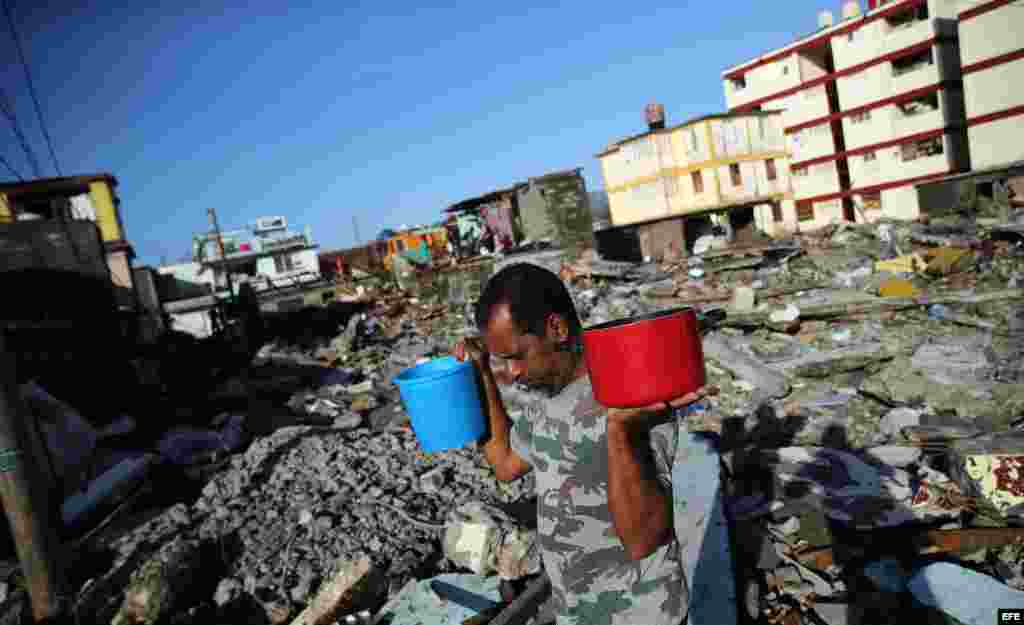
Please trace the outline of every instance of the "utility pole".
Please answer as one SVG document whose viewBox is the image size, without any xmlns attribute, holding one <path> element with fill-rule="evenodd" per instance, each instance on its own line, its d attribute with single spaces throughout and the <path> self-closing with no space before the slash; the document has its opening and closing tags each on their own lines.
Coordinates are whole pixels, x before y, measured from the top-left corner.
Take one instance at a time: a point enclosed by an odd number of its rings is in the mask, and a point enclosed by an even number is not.
<svg viewBox="0 0 1024 625">
<path fill-rule="evenodd" d="M 27 428 L 28 416 L 23 412 L 14 369 L 14 357 L 6 352 L 4 330 L 0 328 L 0 499 L 14 538 L 15 546 L 22 573 L 27 583 L 34 621 L 40 622 L 56 619 L 63 615 L 65 605 L 61 598 L 66 588 L 57 557 L 59 546 L 57 536 L 51 524 L 54 516 L 50 501 L 51 485 L 46 483 Z"/>
<path fill-rule="evenodd" d="M 227 284 L 229 301 L 232 300 L 234 295 L 230 269 L 226 261 L 226 255 L 220 228 L 214 208 L 209 208 L 208 213 L 217 241 L 221 259 L 224 265 Z"/>
<path fill-rule="evenodd" d="M 358 225 L 357 217 L 354 214 L 352 217 L 353 226 L 353 230 L 355 239 L 356 246 L 361 245 L 361 238 Z"/>
</svg>

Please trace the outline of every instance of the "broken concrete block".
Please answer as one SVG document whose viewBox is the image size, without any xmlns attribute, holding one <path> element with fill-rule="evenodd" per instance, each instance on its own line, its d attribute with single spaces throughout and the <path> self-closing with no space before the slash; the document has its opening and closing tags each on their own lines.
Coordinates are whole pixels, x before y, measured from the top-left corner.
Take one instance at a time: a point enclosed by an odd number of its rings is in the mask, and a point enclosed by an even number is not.
<svg viewBox="0 0 1024 625">
<path fill-rule="evenodd" d="M 800 308 L 793 304 L 789 304 L 783 309 L 772 311 L 769 316 L 769 320 L 773 323 L 790 323 L 800 319 Z"/>
<path fill-rule="evenodd" d="M 753 288 L 744 286 L 734 288 L 732 303 L 732 309 L 739 311 L 751 311 L 755 309 L 756 303 L 756 293 Z"/>
<path fill-rule="evenodd" d="M 354 399 L 350 407 L 352 411 L 359 412 L 366 412 L 371 410 L 378 405 L 376 398 L 368 394 L 366 395 L 361 395 L 355 398 Z"/>
<path fill-rule="evenodd" d="M 921 411 L 910 408 L 897 408 L 890 411 L 884 415 L 881 421 L 881 432 L 886 435 L 892 437 L 899 437 L 904 427 L 920 425 L 921 421 Z"/>
<path fill-rule="evenodd" d="M 994 621 L 996 608 L 1024 607 L 1024 592 L 1014 590 L 993 578 L 950 563 L 940 562 L 922 567 L 910 580 L 908 586 L 915 599 L 925 605 L 936 608 L 952 616 L 959 622 L 969 625 L 985 625 Z"/>
<path fill-rule="evenodd" d="M 906 467 L 918 461 L 921 457 L 923 452 L 920 448 L 894 445 L 888 445 L 869 448 L 864 451 L 864 455 L 873 461 L 892 466 L 901 468 Z"/>
<path fill-rule="evenodd" d="M 355 561 L 347 560 L 339 561 L 336 575 L 323 585 L 311 603 L 293 620 L 291 625 L 327 625 L 337 620 L 339 615 L 355 612 L 372 603 L 379 597 L 386 584 L 381 571 L 373 565 L 369 558 L 365 557 Z"/>
<path fill-rule="evenodd" d="M 881 363 L 892 359 L 892 355 L 889 350 L 880 344 L 866 344 L 841 348 L 825 352 L 814 352 L 792 360 L 775 363 L 775 367 L 795 376 L 813 378 L 827 378 L 838 374 L 867 368 L 877 370 Z"/>
<path fill-rule="evenodd" d="M 136 624 L 153 625 L 169 617 L 175 609 L 182 606 L 192 590 L 194 578 L 202 566 L 201 548 L 199 542 L 176 538 L 162 548 L 133 574 L 120 609 L 112 621 L 111 625 L 132 625 Z"/>
<path fill-rule="evenodd" d="M 446 466 L 441 466 L 426 472 L 420 476 L 420 489 L 426 493 L 437 493 L 445 485 L 446 479 Z"/>
<path fill-rule="evenodd" d="M 782 397 L 788 394 L 790 390 L 790 386 L 783 374 L 767 366 L 751 356 L 731 346 L 725 336 L 719 333 L 714 333 L 705 337 L 703 341 L 703 349 L 705 356 L 713 360 L 736 377 L 750 382 L 768 397 L 775 398 Z"/>
</svg>

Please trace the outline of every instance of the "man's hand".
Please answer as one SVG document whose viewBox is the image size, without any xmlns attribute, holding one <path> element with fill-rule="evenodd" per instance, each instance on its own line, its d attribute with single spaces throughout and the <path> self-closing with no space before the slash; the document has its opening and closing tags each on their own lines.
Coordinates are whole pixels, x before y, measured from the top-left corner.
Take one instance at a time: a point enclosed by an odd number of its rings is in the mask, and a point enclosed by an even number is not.
<svg viewBox="0 0 1024 625">
<path fill-rule="evenodd" d="M 626 409 L 609 408 L 608 413 L 608 425 L 630 425 L 642 422 L 658 415 L 664 414 L 668 410 L 684 407 L 709 396 L 715 396 L 718 392 L 717 387 L 705 386 L 693 392 L 667 402 L 662 402 L 638 408 Z"/>
<path fill-rule="evenodd" d="M 468 357 L 473 360 L 478 366 L 485 367 L 489 366 L 490 362 L 490 356 L 481 340 L 473 337 L 467 337 L 457 342 L 452 349 L 452 355 L 461 362 L 466 361 Z"/>
</svg>

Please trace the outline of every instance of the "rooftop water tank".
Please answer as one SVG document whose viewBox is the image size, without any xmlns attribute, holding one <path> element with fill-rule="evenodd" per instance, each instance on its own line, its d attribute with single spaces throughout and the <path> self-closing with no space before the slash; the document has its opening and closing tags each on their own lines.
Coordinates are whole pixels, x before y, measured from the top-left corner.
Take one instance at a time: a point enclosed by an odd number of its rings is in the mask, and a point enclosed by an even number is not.
<svg viewBox="0 0 1024 625">
<path fill-rule="evenodd" d="M 860 15 L 861 11 L 861 6 L 859 1 L 855 0 L 851 0 L 842 4 L 842 10 L 841 14 L 843 20 L 854 18 Z"/>
</svg>

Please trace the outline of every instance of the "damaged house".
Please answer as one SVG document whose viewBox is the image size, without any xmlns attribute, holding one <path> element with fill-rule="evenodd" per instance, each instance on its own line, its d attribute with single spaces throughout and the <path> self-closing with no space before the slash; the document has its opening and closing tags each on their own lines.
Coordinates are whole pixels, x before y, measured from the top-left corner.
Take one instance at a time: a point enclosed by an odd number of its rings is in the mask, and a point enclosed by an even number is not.
<svg viewBox="0 0 1024 625">
<path fill-rule="evenodd" d="M 604 257 L 624 260 L 657 259 L 692 252 L 696 239 L 710 232 L 714 221 L 720 222 L 727 232 L 755 229 L 769 235 L 798 229 L 800 219 L 794 206 L 789 170 L 789 158 L 779 112 L 727 113 L 702 117 L 666 128 L 663 109 L 656 104 L 648 118 L 648 131 L 613 143 L 598 155 L 609 200 L 612 226 L 596 233 L 599 249 Z"/>
<path fill-rule="evenodd" d="M 84 221 L 94 224 L 99 233 L 110 278 L 117 289 L 119 307 L 124 310 L 134 309 L 133 285 L 131 264 L 135 254 L 126 234 L 116 190 L 118 183 L 116 178 L 108 173 L 32 180 L 21 182 L 0 184 L 0 225 L 34 221 L 63 223 Z"/>
</svg>

